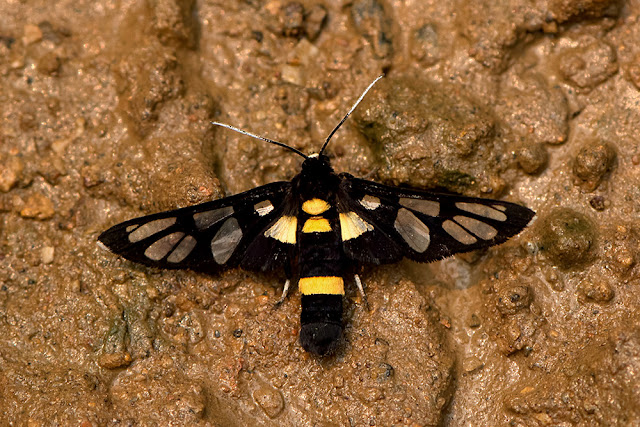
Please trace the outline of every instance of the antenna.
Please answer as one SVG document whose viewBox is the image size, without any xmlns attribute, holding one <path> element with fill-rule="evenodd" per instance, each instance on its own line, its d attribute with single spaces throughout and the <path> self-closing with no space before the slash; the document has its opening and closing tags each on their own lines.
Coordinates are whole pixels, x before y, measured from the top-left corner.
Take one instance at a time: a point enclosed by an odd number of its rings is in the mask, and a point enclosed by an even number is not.
<svg viewBox="0 0 640 427">
<path fill-rule="evenodd" d="M 325 140 L 324 144 L 318 154 L 322 154 L 329 142 L 332 137 L 355 109 L 358 105 L 363 99 L 367 93 L 378 81 L 384 77 L 384 73 L 375 79 L 364 91 L 359 98 L 354 104 L 349 111 L 338 124 L 331 132 Z"/>
<path fill-rule="evenodd" d="M 290 150 L 308 160 L 308 156 L 303 153 L 299 150 L 295 148 L 280 142 L 248 132 L 227 124 L 216 122 L 211 122 L 212 125 L 220 126 L 251 137 L 271 143 Z"/>
<path fill-rule="evenodd" d="M 248 132 L 230 125 L 218 122 L 210 122 L 211 124 L 229 129 L 244 135 L 252 137 L 287 149 L 299 155 L 305 159 L 309 159 L 309 156 L 306 155 L 299 150 L 295 148 L 280 142 Z M 384 73 L 375 79 L 365 90 L 354 104 L 349 111 L 332 131 L 326 139 L 321 149 L 318 154 L 322 154 L 332 137 L 364 98 L 367 93 L 378 81 L 384 77 Z"/>
</svg>

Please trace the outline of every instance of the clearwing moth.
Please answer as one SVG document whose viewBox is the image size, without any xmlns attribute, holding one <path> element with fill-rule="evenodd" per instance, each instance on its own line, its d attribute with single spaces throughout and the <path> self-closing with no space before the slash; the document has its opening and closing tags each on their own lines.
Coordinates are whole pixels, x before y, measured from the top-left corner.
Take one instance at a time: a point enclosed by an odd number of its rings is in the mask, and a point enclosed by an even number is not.
<svg viewBox="0 0 640 427">
<path fill-rule="evenodd" d="M 336 174 L 324 152 L 330 140 L 375 83 L 384 76 L 379 76 L 367 88 L 340 122 L 328 136 L 317 154 L 307 155 L 290 146 L 217 122 L 211 123 L 288 149 L 303 157 L 301 172 L 290 181 L 270 183 L 236 195 L 193 206 L 135 218 L 113 226 L 99 236 L 99 241 L 115 253 L 129 260 L 153 267 L 169 269 L 190 269 L 211 274 L 235 267 L 257 272 L 284 271 L 287 277 L 281 302 L 286 295 L 291 282 L 297 283 L 301 294 L 300 343 L 306 351 L 319 355 L 331 354 L 337 348 L 343 332 L 343 314 L 344 278 L 353 278 L 363 296 L 362 284 L 355 273 L 357 265 L 394 263 L 406 258 L 420 262 L 440 260 L 451 255 L 500 244 L 524 229 L 535 214 L 528 208 L 509 202 L 393 187 L 358 178 L 346 173 Z"/>
</svg>

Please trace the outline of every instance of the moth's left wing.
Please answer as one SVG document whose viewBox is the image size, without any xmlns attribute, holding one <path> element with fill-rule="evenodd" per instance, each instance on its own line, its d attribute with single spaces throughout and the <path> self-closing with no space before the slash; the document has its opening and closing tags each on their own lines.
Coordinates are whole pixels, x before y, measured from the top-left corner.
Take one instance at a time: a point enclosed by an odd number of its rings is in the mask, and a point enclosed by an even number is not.
<svg viewBox="0 0 640 427">
<path fill-rule="evenodd" d="M 404 257 L 421 262 L 435 261 L 459 253 L 496 245 L 519 233 L 528 224 L 535 214 L 532 210 L 516 204 L 502 201 L 422 191 L 416 191 L 388 186 L 342 174 L 340 188 L 338 195 L 343 246 L 344 253 L 354 260 L 376 264 L 395 262 Z"/>
<path fill-rule="evenodd" d="M 276 182 L 259 187 L 249 191 L 225 198 L 189 207 L 136 218 L 116 225 L 101 234 L 98 240 L 112 251 L 129 260 L 154 267 L 169 269 L 189 269 L 211 273 L 238 266 L 255 271 L 267 271 L 282 267 L 289 259 L 290 246 L 264 235 L 264 231 L 288 209 L 291 187 L 290 182 Z"/>
</svg>

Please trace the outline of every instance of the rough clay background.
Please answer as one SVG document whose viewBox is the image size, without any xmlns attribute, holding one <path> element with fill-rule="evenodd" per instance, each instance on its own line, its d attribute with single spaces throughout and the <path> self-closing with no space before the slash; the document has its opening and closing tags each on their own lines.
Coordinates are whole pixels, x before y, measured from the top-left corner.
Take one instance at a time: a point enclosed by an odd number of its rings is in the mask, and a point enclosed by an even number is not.
<svg viewBox="0 0 640 427">
<path fill-rule="evenodd" d="M 313 1 L 0 1 L 0 416 L 2 425 L 211 425 L 215 426 L 532 425 L 640 425 L 640 2 L 603 0 Z M 410 263 L 361 270 L 372 311 L 367 311 L 352 288 L 348 291 L 346 341 L 338 355 L 321 360 L 308 356 L 297 343 L 299 296 L 294 292 L 279 310 L 272 307 L 282 288 L 282 279 L 235 270 L 214 278 L 185 272 L 154 271 L 128 262 L 96 246 L 100 231 L 131 217 L 206 201 L 276 180 L 289 179 L 298 171 L 301 159 L 278 148 L 210 125 L 211 120 L 223 121 L 313 152 L 369 82 L 384 70 L 388 75 L 335 137 L 329 149 L 336 169 L 388 183 L 448 190 L 521 202 L 538 212 L 530 228 L 502 246 L 429 265 Z"/>
</svg>

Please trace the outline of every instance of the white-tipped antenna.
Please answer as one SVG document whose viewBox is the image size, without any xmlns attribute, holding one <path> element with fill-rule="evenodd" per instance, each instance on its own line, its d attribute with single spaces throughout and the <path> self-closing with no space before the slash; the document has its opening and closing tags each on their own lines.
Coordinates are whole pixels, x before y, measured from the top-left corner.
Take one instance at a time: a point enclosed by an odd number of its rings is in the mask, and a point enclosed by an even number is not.
<svg viewBox="0 0 640 427">
<path fill-rule="evenodd" d="M 216 122 L 211 122 L 212 125 L 220 126 L 251 137 L 271 143 L 290 150 L 306 159 L 309 157 L 297 149 L 280 142 L 251 133 L 235 127 L 227 124 Z"/>
<path fill-rule="evenodd" d="M 363 99 L 369 90 L 381 79 L 386 75 L 382 74 L 375 79 L 364 91 L 349 111 L 338 124 L 331 132 L 325 140 L 324 144 L 318 154 L 322 154 L 329 142 L 332 137 L 355 109 Z"/>
</svg>

